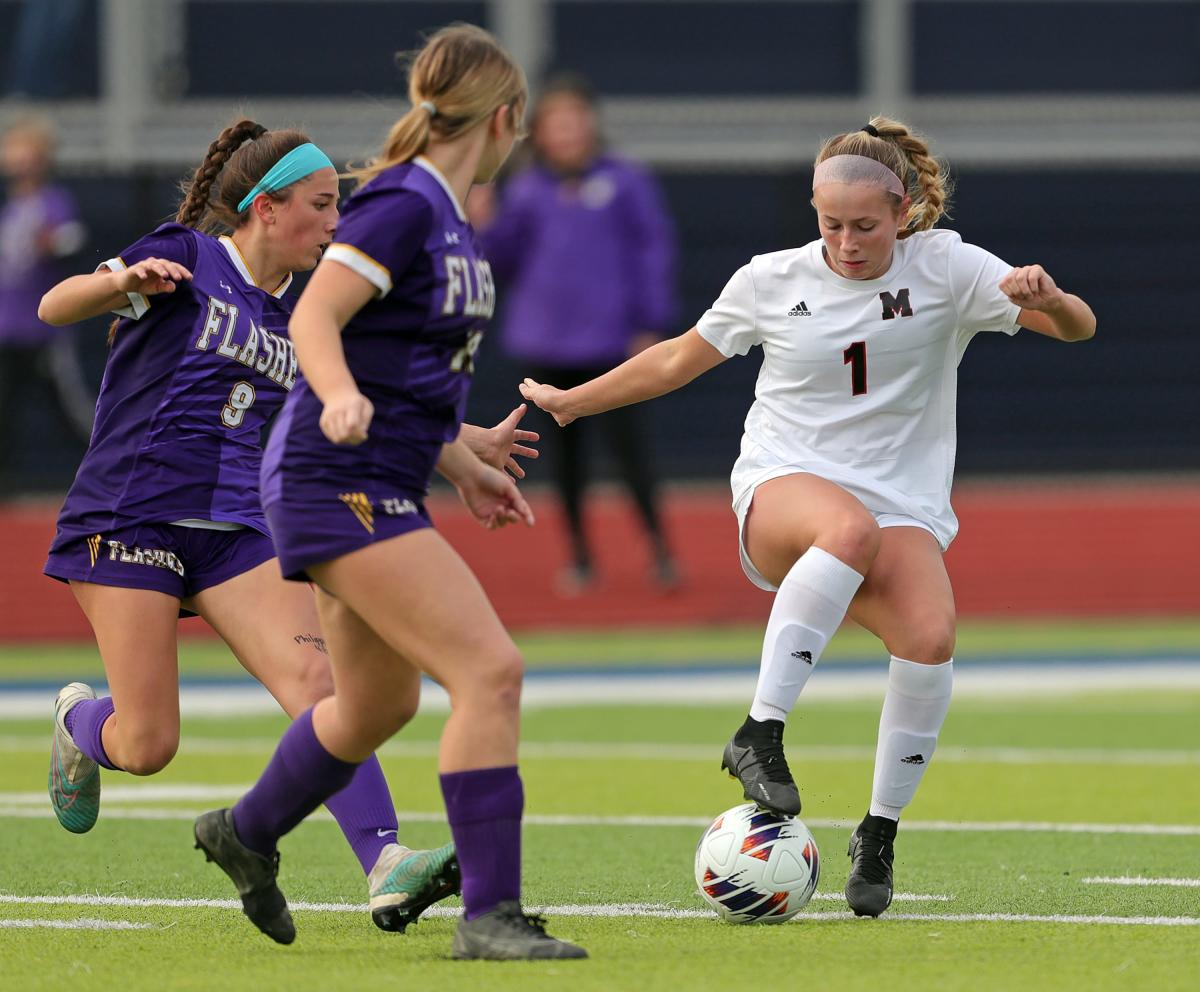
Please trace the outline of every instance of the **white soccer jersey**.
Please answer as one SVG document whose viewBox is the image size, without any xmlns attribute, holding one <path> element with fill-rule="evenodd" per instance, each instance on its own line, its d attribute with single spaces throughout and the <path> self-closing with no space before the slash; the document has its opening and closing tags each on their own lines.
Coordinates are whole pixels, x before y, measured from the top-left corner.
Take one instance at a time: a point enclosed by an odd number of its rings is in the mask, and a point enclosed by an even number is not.
<svg viewBox="0 0 1200 992">
<path fill-rule="evenodd" d="M 755 488 L 767 480 L 798 471 L 810 472 L 846 488 L 876 514 L 902 514 L 928 526 L 945 549 L 958 531 L 949 497 L 956 449 L 957 366 L 972 336 L 981 331 L 1016 332 L 1019 309 L 997 287 L 1012 267 L 951 231 L 933 229 L 897 242 L 889 272 L 874 280 L 851 280 L 837 275 L 824 261 L 821 240 L 793 249 L 757 256 L 735 273 L 716 302 L 697 323 L 699 333 L 725 356 L 745 355 L 754 344 L 763 347 L 763 361 L 732 481 L 734 508 L 744 512 Z"/>
</svg>

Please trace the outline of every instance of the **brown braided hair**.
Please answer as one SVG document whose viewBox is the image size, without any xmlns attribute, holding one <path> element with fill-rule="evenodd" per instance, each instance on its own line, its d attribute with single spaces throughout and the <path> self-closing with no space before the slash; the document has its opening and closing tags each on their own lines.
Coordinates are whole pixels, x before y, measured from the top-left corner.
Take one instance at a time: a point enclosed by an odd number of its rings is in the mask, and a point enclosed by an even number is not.
<svg viewBox="0 0 1200 992">
<path fill-rule="evenodd" d="M 870 131 L 864 129 L 834 136 L 823 143 L 815 161 L 815 165 L 835 155 L 848 154 L 865 156 L 879 162 L 895 172 L 905 186 L 912 201 L 897 233 L 897 240 L 903 240 L 916 232 L 931 229 L 941 217 L 948 216 L 952 184 L 943 164 L 931 154 L 927 140 L 913 132 L 903 123 L 877 115 L 869 123 Z M 894 194 L 886 193 L 898 201 Z"/>
<path fill-rule="evenodd" d="M 269 131 L 256 122 L 243 118 L 222 131 L 210 145 L 203 160 L 190 179 L 180 185 L 184 196 L 175 218 L 176 222 L 209 233 L 237 229 L 249 221 L 250 207 L 240 213 L 236 207 L 254 185 L 287 153 L 311 139 L 298 130 Z M 267 195 L 278 201 L 287 200 L 290 190 L 286 188 Z"/>
<path fill-rule="evenodd" d="M 287 153 L 311 139 L 297 129 L 272 131 L 245 117 L 224 129 L 210 145 L 203 160 L 189 179 L 182 182 L 180 187 L 183 197 L 175 217 L 175 222 L 211 234 L 238 229 L 249 221 L 251 206 L 239 213 L 237 206 L 254 185 Z M 290 187 L 267 194 L 274 200 L 286 201 L 290 194 Z M 114 342 L 119 317 L 109 326 L 108 345 Z"/>
</svg>

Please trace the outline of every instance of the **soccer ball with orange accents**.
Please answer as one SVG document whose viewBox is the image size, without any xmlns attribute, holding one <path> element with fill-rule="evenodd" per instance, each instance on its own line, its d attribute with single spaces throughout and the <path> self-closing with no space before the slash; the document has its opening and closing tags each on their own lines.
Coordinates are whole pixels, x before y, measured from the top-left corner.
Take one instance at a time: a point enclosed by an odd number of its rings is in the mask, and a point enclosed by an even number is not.
<svg viewBox="0 0 1200 992">
<path fill-rule="evenodd" d="M 820 863 L 817 845 L 806 825 L 798 818 L 778 815 L 747 803 L 728 810 L 717 817 L 699 840 L 695 858 L 695 877 L 700 893 L 722 918 L 733 923 L 782 923 L 792 918 L 811 901 L 819 879 Z"/>
</svg>

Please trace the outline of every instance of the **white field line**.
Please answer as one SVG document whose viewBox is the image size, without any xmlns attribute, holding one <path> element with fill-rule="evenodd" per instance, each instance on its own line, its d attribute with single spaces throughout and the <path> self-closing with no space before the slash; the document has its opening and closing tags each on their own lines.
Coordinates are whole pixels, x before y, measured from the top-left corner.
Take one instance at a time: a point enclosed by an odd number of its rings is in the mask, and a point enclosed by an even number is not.
<svg viewBox="0 0 1200 992">
<path fill-rule="evenodd" d="M 1080 880 L 1084 884 L 1096 884 L 1120 886 L 1156 886 L 1167 887 L 1200 888 L 1200 879 L 1194 878 L 1154 878 L 1122 876 L 1118 877 L 1087 877 Z"/>
<path fill-rule="evenodd" d="M 155 907 L 241 909 L 241 901 L 228 899 L 179 899 L 89 895 L 24 896 L 0 894 L 0 904 L 70 906 L 109 906 L 126 908 Z M 367 904 L 335 902 L 289 902 L 290 909 L 342 913 L 367 913 Z M 949 894 L 894 893 L 893 902 L 910 903 L 950 902 L 955 898 Z M 669 910 L 673 907 L 656 904 L 631 903 L 627 904 L 613 904 L 602 907 L 614 910 L 625 910 L 628 915 L 638 915 L 638 911 L 645 909 L 657 911 Z M 812 897 L 814 901 L 842 902 L 845 898 L 842 893 L 817 893 Z M 458 909 L 442 907 L 429 910 L 427 915 L 453 916 L 458 914 Z M 697 916 L 713 915 L 709 912 L 700 910 L 681 910 Z M 563 907 L 551 907 L 556 914 L 564 915 Z"/>
<path fill-rule="evenodd" d="M 142 898 L 118 896 L 104 896 L 91 894 L 43 896 L 27 896 L 0 894 L 0 904 L 24 905 L 79 906 L 108 906 L 126 908 L 158 907 L 242 909 L 241 901 L 229 899 L 196 899 Z M 315 902 L 289 901 L 290 909 L 339 913 L 367 913 L 367 904 L 336 902 Z M 637 915 L 641 910 L 670 911 L 673 907 L 660 904 L 628 903 L 584 907 L 592 909 L 606 909 L 611 911 L 609 915 Z M 950 902 L 954 896 L 939 894 L 895 893 L 893 902 Z M 845 899 L 842 893 L 817 893 L 812 898 L 817 901 L 841 902 Z M 456 916 L 461 911 L 452 907 L 430 909 L 426 915 Z M 706 910 L 679 910 L 697 916 L 709 916 L 714 914 Z M 564 907 L 550 907 L 557 915 L 565 915 Z M 588 915 L 586 912 L 571 915 Z"/>
<path fill-rule="evenodd" d="M 121 806 L 121 802 L 156 802 L 191 801 L 211 803 L 231 802 L 248 789 L 249 785 L 177 785 L 119 786 L 105 789 L 103 817 L 111 819 L 146 820 L 190 820 L 204 810 Z M 1200 825 L 1191 824 L 1109 823 L 1082 823 L 1035 821 L 980 821 L 914 820 L 905 822 L 905 832 L 997 832 L 1172 836 L 1200 836 Z M 529 814 L 524 817 L 524 823 L 531 826 L 628 827 L 666 828 L 675 827 L 708 827 L 712 817 L 686 815 L 664 816 L 613 816 L 578 814 Z M 19 819 L 40 819 L 54 816 L 45 792 L 0 792 L 0 818 Z M 400 812 L 397 819 L 402 823 L 446 823 L 443 812 Z M 829 818 L 804 817 L 804 823 L 813 828 L 841 829 L 855 826 L 857 821 Z M 307 819 L 332 823 L 332 816 L 319 810 Z"/>
<path fill-rule="evenodd" d="M 893 913 L 881 918 L 880 923 L 907 921 L 934 922 L 1026 922 L 1076 924 L 1165 926 L 1200 926 L 1200 917 L 1157 916 L 1119 917 L 1099 915 L 1048 915 L 987 913 L 973 914 Z M 686 909 L 651 903 L 626 903 L 622 904 L 572 904 L 528 907 L 530 911 L 557 917 L 575 916 L 620 918 L 629 917 L 648 917 L 674 919 L 715 919 L 715 914 L 708 910 Z M 192 900 L 138 899 L 127 897 L 76 896 L 27 897 L 0 895 L 0 902 L 23 904 L 84 905 L 107 905 L 184 908 L 216 908 L 241 909 L 240 901 L 199 899 Z M 332 912 L 365 912 L 366 906 L 343 903 L 315 903 L 295 902 L 290 904 L 292 909 Z M 800 913 L 795 921 L 852 920 L 858 919 L 849 911 Z M 450 907 L 433 907 L 425 915 L 436 917 L 456 917 L 460 911 Z"/>
<path fill-rule="evenodd" d="M 1048 915 L 991 913 L 971 914 L 960 914 L 904 913 L 887 915 L 874 922 L 892 921 L 959 922 L 963 923 L 978 922 L 1046 923 L 1086 925 L 1161 926 L 1200 926 L 1200 917 L 1149 916 L 1127 917 L 1117 917 L 1098 915 Z M 859 920 L 851 912 L 827 912 L 806 914 L 802 912 L 794 920 Z"/>
<path fill-rule="evenodd" d="M 0 928 L 23 929 L 42 928 L 80 930 L 133 930 L 154 929 L 157 925 L 119 920 L 107 920 L 81 918 L 70 920 L 34 919 L 0 919 Z"/>
<path fill-rule="evenodd" d="M 981 665 L 977 670 L 964 662 L 955 673 L 955 697 L 1018 698 L 1161 689 L 1200 689 L 1200 663 L 1183 655 L 1177 659 L 1099 661 L 1089 666 L 1049 661 L 1041 665 Z M 609 704 L 711 704 L 752 697 L 758 673 L 750 668 L 743 672 L 698 672 L 694 670 L 648 675 L 616 671 L 599 674 L 529 674 L 522 689 L 523 708 Z M 263 687 L 249 683 L 242 685 L 185 685 L 181 692 L 181 713 L 190 716 L 231 716 L 278 712 L 278 706 Z M 818 671 L 806 689 L 806 700 L 882 698 L 886 687 L 887 667 L 882 658 L 878 670 L 839 671 L 834 665 Z M 52 713 L 54 691 L 37 692 L 0 689 L 0 717 L 37 717 Z M 427 681 L 422 688 L 423 708 L 448 712 L 448 698 L 441 688 Z"/>
<path fill-rule="evenodd" d="M 976 747 L 945 745 L 936 754 L 937 763 L 979 763 L 1027 766 L 1044 764 L 1055 765 L 1200 766 L 1200 750 L 1160 749 Z M 611 761 L 618 760 L 653 761 L 712 762 L 717 751 L 713 744 L 683 744 L 644 742 L 567 742 L 522 742 L 521 757 L 533 760 L 550 759 Z M 239 738 L 184 737 L 180 750 L 198 754 L 266 756 L 274 751 L 279 738 Z M 802 751 L 805 762 L 851 762 L 874 761 L 876 748 L 866 745 L 803 744 Z M 395 741 L 384 745 L 377 753 L 385 757 L 436 758 L 439 746 L 437 741 Z M 0 735 L 0 753 L 39 753 L 49 750 L 45 735 Z"/>
</svg>

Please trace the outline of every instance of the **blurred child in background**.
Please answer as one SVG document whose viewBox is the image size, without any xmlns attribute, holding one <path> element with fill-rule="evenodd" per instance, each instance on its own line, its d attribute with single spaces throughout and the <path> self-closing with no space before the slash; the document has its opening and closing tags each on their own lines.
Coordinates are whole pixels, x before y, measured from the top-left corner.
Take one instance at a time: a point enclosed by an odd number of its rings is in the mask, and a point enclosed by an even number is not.
<svg viewBox="0 0 1200 992">
<path fill-rule="evenodd" d="M 14 123 L 0 139 L 0 167 L 4 175 L 7 197 L 0 211 L 0 493 L 19 487 L 11 472 L 25 408 L 50 406 L 68 432 L 86 443 L 91 429 L 94 398 L 85 385 L 71 330 L 51 328 L 37 318 L 38 304 L 43 294 L 66 275 L 66 261 L 82 249 L 86 234 L 71 193 L 50 181 L 54 151 L 54 134 L 49 122 L 30 117 Z"/>
</svg>

